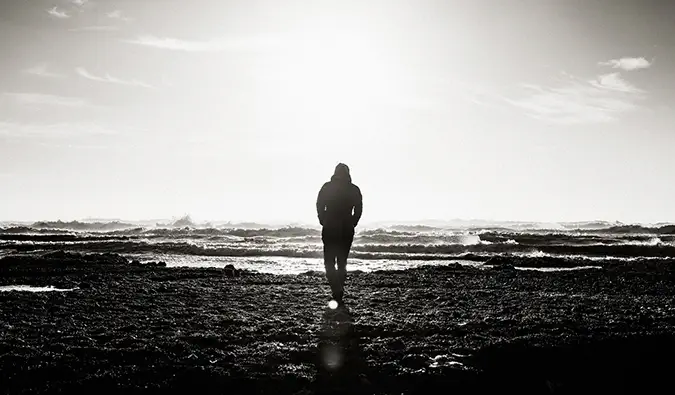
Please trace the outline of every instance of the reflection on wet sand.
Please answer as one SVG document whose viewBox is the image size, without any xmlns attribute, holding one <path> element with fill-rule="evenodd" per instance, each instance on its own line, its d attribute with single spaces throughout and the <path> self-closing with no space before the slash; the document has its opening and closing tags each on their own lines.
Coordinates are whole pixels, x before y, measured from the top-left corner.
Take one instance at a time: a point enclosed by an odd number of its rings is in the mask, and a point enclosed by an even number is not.
<svg viewBox="0 0 675 395">
<path fill-rule="evenodd" d="M 370 384 L 368 380 L 367 365 L 362 353 L 358 331 L 354 323 L 354 319 L 348 307 L 344 306 L 336 309 L 327 308 L 323 314 L 321 331 L 319 335 L 316 359 L 317 374 L 315 384 L 317 393 L 327 394 L 342 393 L 366 393 Z"/>
</svg>

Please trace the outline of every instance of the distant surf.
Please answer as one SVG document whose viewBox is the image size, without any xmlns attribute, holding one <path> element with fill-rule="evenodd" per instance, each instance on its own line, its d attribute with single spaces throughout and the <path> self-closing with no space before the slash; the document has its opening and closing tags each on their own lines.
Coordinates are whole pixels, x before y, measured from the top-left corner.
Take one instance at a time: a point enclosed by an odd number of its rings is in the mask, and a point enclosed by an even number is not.
<svg viewBox="0 0 675 395">
<path fill-rule="evenodd" d="M 350 256 L 354 262 L 371 262 L 371 266 L 406 269 L 416 264 L 453 261 L 484 262 L 494 257 L 509 256 L 528 258 L 545 258 L 556 261 L 560 267 L 588 266 L 604 260 L 675 259 L 675 226 L 668 224 L 650 226 L 595 222 L 584 223 L 548 224 L 521 223 L 449 224 L 381 224 L 377 227 L 364 227 L 357 230 Z M 118 221 L 102 222 L 50 222 L 42 221 L 29 224 L 4 224 L 0 229 L 0 255 L 6 255 L 59 250 L 79 252 L 112 252 L 143 260 L 155 260 L 159 257 L 188 265 L 195 264 L 218 265 L 224 257 L 229 262 L 248 262 L 253 258 L 264 260 L 268 266 L 304 265 L 308 268 L 321 268 L 322 247 L 319 227 L 293 225 L 281 226 L 266 226 L 254 224 L 194 224 L 188 219 L 169 223 L 142 224 Z"/>
</svg>

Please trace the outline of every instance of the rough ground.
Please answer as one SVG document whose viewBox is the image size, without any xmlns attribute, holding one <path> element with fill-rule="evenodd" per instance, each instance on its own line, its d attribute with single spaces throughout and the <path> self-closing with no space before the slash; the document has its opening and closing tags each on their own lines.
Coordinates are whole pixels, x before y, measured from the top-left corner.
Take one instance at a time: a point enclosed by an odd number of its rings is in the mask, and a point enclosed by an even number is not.
<svg viewBox="0 0 675 395">
<path fill-rule="evenodd" d="M 647 393 L 670 387 L 675 347 L 675 277 L 672 266 L 656 268 L 637 262 L 595 270 L 547 273 L 514 270 L 506 260 L 490 270 L 451 265 L 404 271 L 349 274 L 345 310 L 334 311 L 327 308 L 328 290 L 321 272 L 292 276 L 278 276 L 214 269 L 182 269 L 130 264 L 126 259 L 113 254 L 83 255 L 58 252 L 41 256 L 8 257 L 0 260 L 0 284 L 52 285 L 76 290 L 69 292 L 0 292 L 0 392 L 5 393 L 84 393 L 90 391 L 109 393 L 278 393 L 377 393 L 400 394 L 437 392 L 474 393 L 515 391 L 522 393 Z"/>
</svg>

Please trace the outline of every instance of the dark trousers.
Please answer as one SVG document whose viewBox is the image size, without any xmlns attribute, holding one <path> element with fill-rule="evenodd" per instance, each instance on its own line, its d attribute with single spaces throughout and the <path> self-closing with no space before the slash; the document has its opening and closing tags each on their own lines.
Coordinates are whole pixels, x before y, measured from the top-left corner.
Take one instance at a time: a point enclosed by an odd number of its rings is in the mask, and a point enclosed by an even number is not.
<svg viewBox="0 0 675 395">
<path fill-rule="evenodd" d="M 341 299 L 344 285 L 346 278 L 346 270 L 347 262 L 354 235 L 353 229 L 323 229 L 322 236 L 326 277 L 331 288 L 332 294 L 335 299 Z"/>
</svg>

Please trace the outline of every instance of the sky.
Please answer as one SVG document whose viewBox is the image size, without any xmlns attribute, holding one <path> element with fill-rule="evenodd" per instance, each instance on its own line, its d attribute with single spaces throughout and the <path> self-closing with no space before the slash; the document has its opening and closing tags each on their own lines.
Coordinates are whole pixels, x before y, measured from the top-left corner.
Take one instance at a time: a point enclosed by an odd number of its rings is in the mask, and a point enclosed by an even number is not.
<svg viewBox="0 0 675 395">
<path fill-rule="evenodd" d="M 675 221 L 675 112 L 675 2 L 652 0 L 294 1 L 162 0 L 0 0 L 0 220 L 71 220 L 91 217 L 134 219 L 169 218 L 188 214 L 197 220 L 316 222 L 315 201 L 319 189 L 339 162 L 347 163 L 364 199 L 363 221 L 474 218 L 500 220 L 552 221 L 605 220 L 629 222 Z"/>
</svg>

